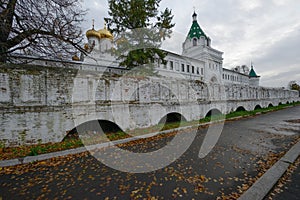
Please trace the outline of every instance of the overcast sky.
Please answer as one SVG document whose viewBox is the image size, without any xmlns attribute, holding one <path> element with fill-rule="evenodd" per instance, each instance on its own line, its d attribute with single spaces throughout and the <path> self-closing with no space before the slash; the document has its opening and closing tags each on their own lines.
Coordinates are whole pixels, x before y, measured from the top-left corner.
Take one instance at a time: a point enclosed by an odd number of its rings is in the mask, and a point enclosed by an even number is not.
<svg viewBox="0 0 300 200">
<path fill-rule="evenodd" d="M 176 24 L 173 30 L 173 37 L 162 45 L 164 49 L 180 54 L 182 50 L 182 45 L 192 24 L 192 15 L 195 7 L 198 17 L 198 21 L 202 29 L 212 40 L 212 47 L 223 52 L 224 63 L 223 67 L 229 69 L 236 66 L 245 64 L 249 66 L 252 60 L 257 74 L 261 76 L 261 85 L 273 87 L 285 87 L 291 79 L 300 82 L 300 0 L 252 0 L 250 1 L 240 0 L 163 0 L 160 5 L 160 9 L 171 8 L 174 16 L 173 21 Z M 95 29 L 103 28 L 104 21 L 103 18 L 108 16 L 108 0 L 83 0 L 83 4 L 89 11 L 86 17 L 86 23 L 82 26 L 84 31 L 91 28 L 92 19 L 95 19 Z"/>
</svg>

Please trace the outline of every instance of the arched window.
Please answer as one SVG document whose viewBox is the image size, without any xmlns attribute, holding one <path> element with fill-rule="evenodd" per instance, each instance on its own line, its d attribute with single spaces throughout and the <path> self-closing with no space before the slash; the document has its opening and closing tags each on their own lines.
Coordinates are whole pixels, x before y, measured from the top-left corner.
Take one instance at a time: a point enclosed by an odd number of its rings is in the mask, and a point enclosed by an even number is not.
<svg viewBox="0 0 300 200">
<path fill-rule="evenodd" d="M 197 46 L 197 38 L 194 38 L 193 41 L 193 46 Z"/>
</svg>

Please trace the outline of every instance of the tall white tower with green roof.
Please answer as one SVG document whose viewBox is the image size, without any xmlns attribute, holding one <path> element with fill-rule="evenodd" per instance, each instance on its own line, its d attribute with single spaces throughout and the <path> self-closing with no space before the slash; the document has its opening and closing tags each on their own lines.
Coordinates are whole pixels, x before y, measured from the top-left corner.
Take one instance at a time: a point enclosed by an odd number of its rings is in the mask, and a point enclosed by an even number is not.
<svg viewBox="0 0 300 200">
<path fill-rule="evenodd" d="M 183 47 L 184 50 L 187 49 L 201 45 L 204 46 L 210 46 L 210 39 L 204 32 L 199 25 L 197 21 L 197 14 L 194 12 L 193 16 L 192 14 L 193 20 L 193 22 L 187 37 Z"/>
<path fill-rule="evenodd" d="M 217 50 L 211 47 L 211 40 L 205 33 L 200 26 L 197 20 L 197 14 L 194 12 L 192 16 L 193 20 L 192 25 L 189 31 L 185 41 L 183 44 L 183 48 L 182 55 L 188 57 L 200 60 L 204 62 L 205 62 L 205 80 L 207 80 L 213 82 L 220 82 L 221 80 L 223 57 L 222 59 L 223 52 Z"/>
</svg>

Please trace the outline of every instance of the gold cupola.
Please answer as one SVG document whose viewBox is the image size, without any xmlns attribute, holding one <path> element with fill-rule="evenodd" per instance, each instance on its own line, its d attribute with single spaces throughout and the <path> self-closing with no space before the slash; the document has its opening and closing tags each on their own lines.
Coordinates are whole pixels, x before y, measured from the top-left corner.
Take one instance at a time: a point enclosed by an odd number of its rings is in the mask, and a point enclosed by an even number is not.
<svg viewBox="0 0 300 200">
<path fill-rule="evenodd" d="M 101 37 L 100 33 L 94 29 L 94 18 L 93 21 L 92 29 L 91 29 L 86 32 L 86 37 L 88 38 L 92 37 L 96 37 L 100 39 Z"/>
<path fill-rule="evenodd" d="M 98 33 L 100 34 L 100 38 L 106 38 L 111 40 L 115 39 L 114 38 L 112 34 L 107 28 L 107 26 L 105 22 L 104 28 L 99 30 Z"/>
</svg>

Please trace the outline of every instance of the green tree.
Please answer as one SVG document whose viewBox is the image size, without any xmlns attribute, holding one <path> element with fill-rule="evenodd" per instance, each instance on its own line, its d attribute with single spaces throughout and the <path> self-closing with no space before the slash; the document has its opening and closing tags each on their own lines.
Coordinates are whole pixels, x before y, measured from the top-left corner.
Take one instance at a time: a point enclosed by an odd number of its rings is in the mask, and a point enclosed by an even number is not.
<svg viewBox="0 0 300 200">
<path fill-rule="evenodd" d="M 120 65 L 130 69 L 138 67 L 153 66 L 150 64 L 157 60 L 158 62 L 165 63 L 165 59 L 166 53 L 160 49 L 162 41 L 171 35 L 174 24 L 172 24 L 173 15 L 167 7 L 163 12 L 158 10 L 161 0 L 109 0 L 109 16 L 106 20 L 110 29 L 115 36 L 116 48 L 114 52 L 121 62 Z"/>
<path fill-rule="evenodd" d="M 0 0 L 0 62 L 5 62 L 9 59 L 9 55 L 14 52 L 19 52 L 31 55 L 35 55 L 50 57 L 58 57 L 69 56 L 74 53 L 76 49 L 83 51 L 82 47 L 83 35 L 80 28 L 80 24 L 81 24 L 86 11 L 81 9 L 81 5 L 79 0 Z"/>
<path fill-rule="evenodd" d="M 300 91 L 300 87 L 299 83 L 298 85 L 296 81 L 292 81 L 290 82 L 289 83 L 289 89 L 294 90 Z"/>
</svg>

